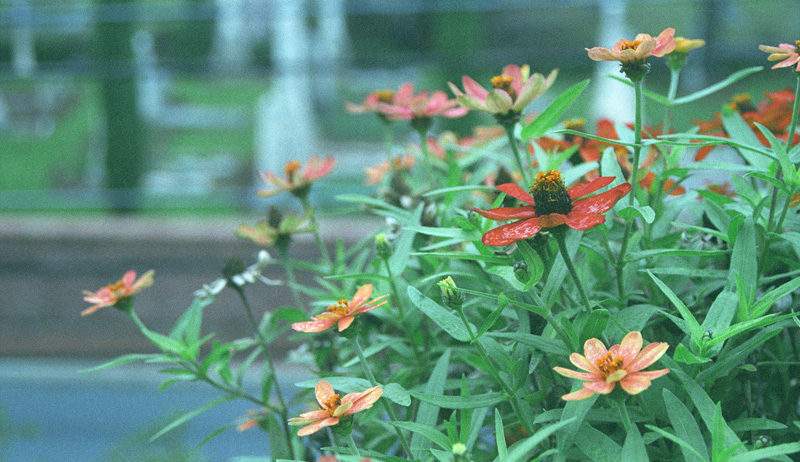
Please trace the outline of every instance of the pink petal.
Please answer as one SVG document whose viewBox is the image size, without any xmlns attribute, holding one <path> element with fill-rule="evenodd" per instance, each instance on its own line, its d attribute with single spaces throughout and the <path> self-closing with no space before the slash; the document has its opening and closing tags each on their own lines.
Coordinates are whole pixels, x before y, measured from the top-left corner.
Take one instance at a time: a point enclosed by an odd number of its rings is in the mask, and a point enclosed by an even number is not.
<svg viewBox="0 0 800 462">
<path fill-rule="evenodd" d="M 637 331 L 632 331 L 625 336 L 619 346 L 619 354 L 624 360 L 624 366 L 631 372 L 636 372 L 630 370 L 627 366 L 633 362 L 639 352 L 641 351 L 643 342 L 641 333 Z"/>
<path fill-rule="evenodd" d="M 367 304 L 355 310 L 352 314 L 360 313 L 364 313 L 372 310 L 387 303 L 388 300 L 379 301 L 389 296 L 388 293 L 384 295 L 376 298 L 372 300 Z"/>
<path fill-rule="evenodd" d="M 126 291 L 130 291 L 131 288 L 136 278 L 136 272 L 133 270 L 128 270 L 124 275 L 122 279 L 124 287 L 125 287 Z"/>
<path fill-rule="evenodd" d="M 302 420 L 309 421 L 314 421 L 320 419 L 325 418 L 329 416 L 327 411 L 320 409 L 318 410 L 312 411 L 300 414 L 300 416 L 294 419 L 298 421 Z"/>
<path fill-rule="evenodd" d="M 800 61 L 800 54 L 794 54 L 796 55 L 790 57 L 784 61 L 783 61 L 772 66 L 772 69 L 792 66 Z"/>
<path fill-rule="evenodd" d="M 537 73 L 532 76 L 518 92 L 518 95 L 513 107 L 515 111 L 520 112 L 529 104 L 546 90 L 545 80 L 542 75 Z"/>
<path fill-rule="evenodd" d="M 347 394 L 342 399 L 343 403 L 353 402 L 353 406 L 345 414 L 351 414 L 370 408 L 381 396 L 383 392 L 382 387 L 376 386 L 362 392 Z"/>
<path fill-rule="evenodd" d="M 620 60 L 619 54 L 613 52 L 613 51 L 606 48 L 598 47 L 594 47 L 590 49 L 587 48 L 588 55 L 592 60 L 599 61 L 615 61 Z"/>
<path fill-rule="evenodd" d="M 579 390 L 562 396 L 562 399 L 566 401 L 579 400 L 585 399 L 590 397 L 596 394 L 595 392 L 590 390 L 586 388 L 583 388 Z"/>
<path fill-rule="evenodd" d="M 599 380 L 596 374 L 580 372 L 568 369 L 561 367 L 557 366 L 553 368 L 557 373 L 563 376 L 567 377 L 581 380 L 589 382 Z"/>
<path fill-rule="evenodd" d="M 485 101 L 486 97 L 488 96 L 489 92 L 469 76 L 463 76 L 462 81 L 466 94 L 475 98 L 481 101 Z"/>
<path fill-rule="evenodd" d="M 623 183 L 603 193 L 581 199 L 573 203 L 573 207 L 572 212 L 583 214 L 600 214 L 609 210 L 623 197 L 632 189 L 630 183 Z"/>
<path fill-rule="evenodd" d="M 319 380 L 315 386 L 315 396 L 317 400 L 321 407 L 325 407 L 325 403 L 329 401 L 335 394 L 335 392 L 332 387 L 328 382 L 324 380 Z"/>
<path fill-rule="evenodd" d="M 319 430 L 327 426 L 336 425 L 339 421 L 339 417 L 328 417 L 330 418 L 321 419 L 317 421 L 312 424 L 302 428 L 297 432 L 298 436 L 305 436 L 314 433 Z"/>
<path fill-rule="evenodd" d="M 535 205 L 533 197 L 527 192 L 523 189 L 517 185 L 513 183 L 507 183 L 497 186 L 497 190 L 498 189 L 507 194 L 523 202 L 527 203 L 531 205 Z"/>
<path fill-rule="evenodd" d="M 398 104 L 402 103 L 409 100 L 413 96 L 414 90 L 413 84 L 406 82 L 400 86 L 397 92 L 393 96 L 392 102 Z"/>
<path fill-rule="evenodd" d="M 507 224 L 488 231 L 482 236 L 482 241 L 485 245 L 496 246 L 508 245 L 518 240 L 531 237 L 540 231 L 542 227 L 538 225 L 538 218 L 536 217 L 526 220 L 521 220 L 514 223 Z"/>
<path fill-rule="evenodd" d="M 571 363 L 580 369 L 594 373 L 599 375 L 599 370 L 595 363 L 590 362 L 583 356 L 577 353 L 572 353 L 569 357 Z"/>
<path fill-rule="evenodd" d="M 651 55 L 651 52 L 656 48 L 657 44 L 656 39 L 648 39 L 650 40 L 645 40 L 637 46 L 632 56 L 636 59 L 644 59 Z"/>
<path fill-rule="evenodd" d="M 574 200 L 594 192 L 606 186 L 615 180 L 615 177 L 599 177 L 591 181 L 572 186 L 568 190 L 570 198 Z"/>
<path fill-rule="evenodd" d="M 599 340 L 595 338 L 587 340 L 584 345 L 584 356 L 588 362 L 592 364 L 596 364 L 599 359 L 605 355 L 608 351 L 603 343 Z"/>
<path fill-rule="evenodd" d="M 352 323 L 355 319 L 354 316 L 345 316 L 341 318 L 340 318 L 338 322 L 338 331 L 341 332 L 348 328 Z"/>
<path fill-rule="evenodd" d="M 469 112 L 469 108 L 465 107 L 454 107 L 443 112 L 442 112 L 441 116 L 448 118 L 456 118 L 461 117 L 465 115 Z"/>
<path fill-rule="evenodd" d="M 674 28 L 667 28 L 662 31 L 656 39 L 657 44 L 655 48 L 650 52 L 653 56 L 661 57 L 668 53 L 672 52 L 676 45 L 676 43 L 673 36 L 675 32 Z"/>
<path fill-rule="evenodd" d="M 366 284 L 359 287 L 359 288 L 352 298 L 349 304 L 349 307 L 351 310 L 357 308 L 365 302 L 371 295 L 373 291 L 373 286 L 370 284 Z"/>
<path fill-rule="evenodd" d="M 309 333 L 316 332 L 320 332 L 326 330 L 332 326 L 336 321 L 336 319 L 316 319 L 311 321 L 294 323 L 292 324 L 292 328 L 297 331 L 305 332 Z"/>
<path fill-rule="evenodd" d="M 524 206 L 522 207 L 503 207 L 486 210 L 487 211 L 472 208 L 472 210 L 483 216 L 492 220 L 524 219 L 536 217 L 534 208 L 531 206 Z"/>
<path fill-rule="evenodd" d="M 448 104 L 448 96 L 444 92 L 439 90 L 434 92 L 428 102 L 428 110 L 431 114 L 439 112 L 440 110 Z"/>
<path fill-rule="evenodd" d="M 596 393 L 605 394 L 609 394 L 614 389 L 616 382 L 608 382 L 601 380 L 602 381 L 588 382 L 583 383 L 584 388 L 588 389 Z"/>
<path fill-rule="evenodd" d="M 629 373 L 637 372 L 654 363 L 666 352 L 669 346 L 666 342 L 653 342 L 646 346 L 627 367 Z"/>
<path fill-rule="evenodd" d="M 571 212 L 567 216 L 566 224 L 570 228 L 581 231 L 590 229 L 601 224 L 606 220 L 604 215 L 588 214 L 590 215 Z"/>
</svg>

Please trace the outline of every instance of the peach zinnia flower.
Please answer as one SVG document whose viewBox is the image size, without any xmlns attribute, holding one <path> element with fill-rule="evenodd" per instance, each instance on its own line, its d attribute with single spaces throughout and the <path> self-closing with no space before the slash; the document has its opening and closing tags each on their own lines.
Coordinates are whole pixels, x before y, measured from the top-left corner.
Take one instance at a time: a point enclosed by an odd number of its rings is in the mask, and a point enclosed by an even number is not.
<svg viewBox="0 0 800 462">
<path fill-rule="evenodd" d="M 381 90 L 373 92 L 367 95 L 361 105 L 357 105 L 349 102 L 345 102 L 346 110 L 352 114 L 375 113 L 383 120 L 388 122 L 387 115 L 382 109 L 381 104 L 398 105 L 403 105 L 413 96 L 414 90 L 414 86 L 410 83 L 403 83 L 396 92 L 389 90 Z"/>
<path fill-rule="evenodd" d="M 301 170 L 301 163 L 297 161 L 291 161 L 286 164 L 284 168 L 284 178 L 270 171 L 262 172 L 259 175 L 266 184 L 273 187 L 269 189 L 261 189 L 256 192 L 258 196 L 267 198 L 288 191 L 297 197 L 303 199 L 309 192 L 311 183 L 329 174 L 333 169 L 335 165 L 335 159 L 331 156 L 327 156 L 324 160 L 317 156 L 312 156 L 308 161 L 305 168 Z"/>
<path fill-rule="evenodd" d="M 335 425 L 348 416 L 357 412 L 370 408 L 382 394 L 382 387 L 376 386 L 361 392 L 351 393 L 342 397 L 334 392 L 330 384 L 324 380 L 320 380 L 315 387 L 315 395 L 321 409 L 301 414 L 300 416 L 289 419 L 288 424 L 293 425 L 306 425 L 297 432 L 298 436 L 305 436 L 313 433 L 327 426 Z"/>
<path fill-rule="evenodd" d="M 155 270 L 149 270 L 137 280 L 135 271 L 129 270 L 124 275 L 122 279 L 115 283 L 100 289 L 96 292 L 83 291 L 85 301 L 95 305 L 82 311 L 80 315 L 84 316 L 90 314 L 104 307 L 116 305 L 119 301 L 131 296 L 142 289 L 151 286 L 154 282 L 153 275 Z"/>
<path fill-rule="evenodd" d="M 378 103 L 379 110 L 392 120 L 404 120 L 429 119 L 438 115 L 449 118 L 455 118 L 464 116 L 469 110 L 458 106 L 458 101 L 448 99 L 447 95 L 444 91 L 438 90 L 429 95 L 429 91 L 425 90 L 416 95 L 401 101 L 389 103 Z"/>
<path fill-rule="evenodd" d="M 640 62 L 646 60 L 650 56 L 662 57 L 666 54 L 674 50 L 676 43 L 673 37 L 675 32 L 674 28 L 667 28 L 654 38 L 647 34 L 638 34 L 633 41 L 621 40 L 614 44 L 613 48 L 609 49 L 600 47 L 586 48 L 591 59 L 597 61 Z"/>
<path fill-rule="evenodd" d="M 795 71 L 800 73 L 800 40 L 797 40 L 794 45 L 787 43 L 782 43 L 777 47 L 763 45 L 759 45 L 759 49 L 762 51 L 770 54 L 767 59 L 770 61 L 782 61 L 772 66 L 773 69 L 792 66 L 797 64 Z"/>
<path fill-rule="evenodd" d="M 328 307 L 325 312 L 313 317 L 311 321 L 301 322 L 291 324 L 294 330 L 305 332 L 320 332 L 326 330 L 336 324 L 340 332 L 348 328 L 355 319 L 355 315 L 369 311 L 378 307 L 386 303 L 386 300 L 379 301 L 389 295 L 386 295 L 367 301 L 372 294 L 373 288 L 372 284 L 367 284 L 360 287 L 351 300 L 341 299 L 335 304 Z"/>
<path fill-rule="evenodd" d="M 448 82 L 450 89 L 456 96 L 460 104 L 464 107 L 497 115 L 504 115 L 510 113 L 520 114 L 525 107 L 547 91 L 553 85 L 559 70 L 553 70 L 546 78 L 540 73 L 530 74 L 529 66 L 507 65 L 499 76 L 495 76 L 491 79 L 493 91 L 489 92 L 472 78 L 468 76 L 462 76 L 463 92 L 452 83 Z"/>
<path fill-rule="evenodd" d="M 617 381 L 628 394 L 637 394 L 648 388 L 652 380 L 668 373 L 670 369 L 663 369 L 655 371 L 641 371 L 655 362 L 667 351 L 669 344 L 662 342 L 653 342 L 642 349 L 643 341 L 640 332 L 634 331 L 627 334 L 620 344 L 612 346 L 608 351 L 600 340 L 593 338 L 586 341 L 584 347 L 584 356 L 574 352 L 569 357 L 573 365 L 587 372 L 580 372 L 560 367 L 554 367 L 555 371 L 564 376 L 585 381 L 582 389 L 562 396 L 563 400 L 579 400 L 591 397 L 596 393 L 609 394 L 614 388 Z"/>
</svg>

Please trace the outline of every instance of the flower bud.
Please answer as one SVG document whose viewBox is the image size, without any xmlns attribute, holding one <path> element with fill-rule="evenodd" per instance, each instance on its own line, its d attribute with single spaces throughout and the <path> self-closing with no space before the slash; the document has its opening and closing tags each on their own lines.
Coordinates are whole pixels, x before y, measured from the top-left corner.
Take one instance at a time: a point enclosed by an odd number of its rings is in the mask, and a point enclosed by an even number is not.
<svg viewBox="0 0 800 462">
<path fill-rule="evenodd" d="M 375 238 L 375 244 L 377 253 L 381 258 L 386 259 L 390 257 L 392 253 L 391 245 L 388 241 L 387 237 L 385 233 L 379 233 Z"/>
<path fill-rule="evenodd" d="M 523 283 L 527 283 L 530 279 L 530 275 L 527 263 L 523 261 L 516 261 L 513 266 L 513 271 L 516 278 L 519 282 Z"/>
<path fill-rule="evenodd" d="M 449 276 L 438 283 L 442 294 L 442 301 L 444 305 L 454 309 L 460 309 L 464 301 L 464 296 L 462 292 L 456 291 L 457 287 L 453 279 Z"/>
<path fill-rule="evenodd" d="M 466 453 L 467 449 L 467 448 L 464 444 L 459 442 L 460 443 L 455 443 L 452 447 L 452 453 L 456 456 L 462 456 Z"/>
<path fill-rule="evenodd" d="M 753 444 L 755 449 L 758 449 L 768 447 L 773 445 L 773 441 L 772 438 L 766 435 L 761 435 L 755 439 L 754 444 Z"/>
<path fill-rule="evenodd" d="M 468 218 L 469 223 L 475 226 L 480 226 L 481 224 L 482 218 L 478 213 L 473 210 L 470 210 L 467 215 L 467 220 Z"/>
<path fill-rule="evenodd" d="M 702 336 L 702 340 L 706 342 L 707 342 L 713 339 L 713 332 L 709 330 L 707 330 L 703 332 Z"/>
</svg>

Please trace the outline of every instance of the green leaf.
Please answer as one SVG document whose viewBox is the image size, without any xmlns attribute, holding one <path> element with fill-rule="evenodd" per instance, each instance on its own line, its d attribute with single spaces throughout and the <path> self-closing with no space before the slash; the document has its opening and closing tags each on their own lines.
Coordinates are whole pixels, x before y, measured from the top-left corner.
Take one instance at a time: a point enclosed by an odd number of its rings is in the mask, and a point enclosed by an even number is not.
<svg viewBox="0 0 800 462">
<path fill-rule="evenodd" d="M 754 450 L 741 454 L 731 457 L 728 462 L 754 462 L 766 460 L 777 457 L 778 456 L 800 452 L 800 443 L 788 443 Z"/>
<path fill-rule="evenodd" d="M 753 431 L 782 430 L 788 428 L 785 424 L 761 417 L 743 417 L 729 423 L 730 428 L 735 432 L 740 433 Z"/>
<path fill-rule="evenodd" d="M 400 385 L 396 383 L 389 383 L 383 387 L 383 396 L 397 404 L 406 407 L 411 404 L 411 397 L 408 391 Z"/>
<path fill-rule="evenodd" d="M 608 324 L 610 313 L 605 309 L 594 309 L 586 320 L 584 325 L 582 326 L 580 334 L 580 343 L 582 344 L 587 340 L 591 338 L 601 338 Z"/>
<path fill-rule="evenodd" d="M 94 372 L 108 368 L 114 367 L 131 362 L 142 361 L 159 357 L 172 361 L 172 359 L 158 354 L 127 354 L 129 355 L 124 355 L 97 366 L 86 369 L 80 370 L 79 373 L 89 373 Z"/>
<path fill-rule="evenodd" d="M 710 366 L 702 370 L 697 374 L 697 380 L 703 382 L 707 382 L 707 386 L 719 377 L 723 377 L 729 374 L 738 366 L 743 362 L 746 357 L 760 345 L 776 335 L 783 329 L 780 325 L 773 325 L 758 332 L 752 337 L 735 348 L 729 351 L 720 359 Z"/>
<path fill-rule="evenodd" d="M 422 436 L 431 442 L 436 444 L 440 447 L 445 450 L 451 451 L 453 444 L 447 436 L 434 428 L 413 422 L 399 421 L 393 421 L 392 425 L 401 429 L 409 431 Z"/>
<path fill-rule="evenodd" d="M 404 228 L 400 237 L 395 244 L 391 257 L 389 259 L 389 266 L 391 271 L 391 275 L 397 277 L 403 273 L 409 261 L 408 257 L 412 249 L 416 232 L 408 227 Z M 415 225 L 419 223 L 423 212 L 423 204 L 420 204 L 414 211 L 410 224 Z"/>
<path fill-rule="evenodd" d="M 408 255 L 415 256 L 429 256 L 438 258 L 453 259 L 459 259 L 481 261 L 498 265 L 509 265 L 509 258 L 501 256 L 493 255 L 476 254 L 464 252 L 412 252 Z"/>
<path fill-rule="evenodd" d="M 442 188 L 427 192 L 422 195 L 424 197 L 430 197 L 434 196 L 443 195 L 455 192 L 470 191 L 495 191 L 498 189 L 495 187 L 483 185 L 465 185 L 463 186 L 458 186 L 452 187 Z"/>
<path fill-rule="evenodd" d="M 655 219 L 655 213 L 651 207 L 647 206 L 628 206 L 616 212 L 619 216 L 627 221 L 638 217 L 644 220 L 648 224 L 652 223 Z"/>
<path fill-rule="evenodd" d="M 686 323 L 689 330 L 690 336 L 695 345 L 700 346 L 702 338 L 703 332 L 702 328 L 688 308 L 669 287 L 652 273 L 653 272 L 647 271 L 650 277 L 673 304 L 676 308 Z"/>
<path fill-rule="evenodd" d="M 450 310 L 443 307 L 424 295 L 413 286 L 409 286 L 407 292 L 410 299 L 415 306 L 437 324 L 452 337 L 463 342 L 469 342 L 472 340 L 468 332 L 461 319 Z M 471 325 L 472 332 L 476 331 L 475 327 Z"/>
<path fill-rule="evenodd" d="M 503 461 L 507 456 L 507 449 L 504 428 L 499 410 L 495 409 L 494 413 L 495 417 L 495 438 L 497 447 L 498 455 L 498 460 Z"/>
<path fill-rule="evenodd" d="M 202 413 L 224 403 L 239 398 L 234 395 L 228 395 L 213 400 L 200 407 L 182 415 L 163 428 L 150 438 L 151 442 L 155 440 L 166 433 L 187 422 Z"/>
<path fill-rule="evenodd" d="M 475 337 L 477 339 L 479 338 L 491 328 L 497 320 L 508 305 L 508 301 L 504 294 L 501 293 L 498 297 L 498 305 L 486 319 L 478 332 Z"/>
<path fill-rule="evenodd" d="M 425 393 L 412 390 L 408 392 L 414 397 L 425 403 L 429 403 L 441 408 L 450 409 L 473 409 L 481 407 L 490 407 L 505 401 L 509 398 L 503 393 L 497 392 L 491 392 L 481 395 L 461 396 L 434 394 Z"/>
<path fill-rule="evenodd" d="M 561 415 L 562 424 L 566 426 L 560 430 L 556 436 L 559 454 L 566 455 L 567 451 L 571 448 L 577 436 L 586 416 L 600 395 L 596 394 L 586 399 L 575 401 L 568 401 L 565 406 Z M 583 388 L 583 383 L 576 380 L 573 384 L 571 392 Z"/>
<path fill-rule="evenodd" d="M 512 446 L 504 459 L 495 459 L 501 462 L 522 462 L 527 461 L 530 454 L 537 446 L 551 435 L 569 425 L 574 423 L 575 417 L 550 425 L 543 427 L 528 438 L 518 442 Z"/>
<path fill-rule="evenodd" d="M 204 308 L 213 303 L 215 297 L 196 297 L 193 301 L 189 309 L 179 318 L 170 334 L 170 338 L 177 339 L 183 338 L 187 345 L 195 345 L 200 337 L 201 327 Z"/>
<path fill-rule="evenodd" d="M 567 89 L 567 90 L 560 95 L 528 125 L 522 129 L 521 136 L 522 140 L 541 137 L 556 123 L 558 119 L 574 102 L 590 82 L 589 78 Z"/>
<path fill-rule="evenodd" d="M 741 279 L 746 290 L 751 293 L 755 291 L 758 274 L 754 223 L 752 217 L 747 217 L 744 221 L 736 236 L 731 257 L 730 268 L 730 277 L 737 274 Z M 742 321 L 745 319 L 738 319 Z"/>
<path fill-rule="evenodd" d="M 775 154 L 785 178 L 793 178 L 796 171 L 786 151 L 784 142 L 778 140 L 770 130 L 756 121 L 755 125 L 769 142 L 772 150 Z"/>
<path fill-rule="evenodd" d="M 720 292 L 712 304 L 702 324 L 704 331 L 709 331 L 714 335 L 729 326 L 736 313 L 739 300 L 738 295 L 727 289 Z"/>
<path fill-rule="evenodd" d="M 639 431 L 636 425 L 631 425 L 626 437 L 624 444 L 620 453 L 620 462 L 637 461 L 645 462 L 649 460 L 645 444 Z"/>
<path fill-rule="evenodd" d="M 543 337 L 539 335 L 514 332 L 493 332 L 486 335 L 494 338 L 505 339 L 510 339 L 514 341 L 533 348 L 544 353 L 562 356 L 568 356 L 571 352 L 560 340 Z"/>
<path fill-rule="evenodd" d="M 425 387 L 424 392 L 429 395 L 441 395 L 444 391 L 450 360 L 451 350 L 447 349 L 442 355 L 436 363 L 429 379 Z M 426 402 L 422 402 L 419 407 L 417 412 L 416 423 L 420 425 L 431 427 L 436 427 L 438 420 L 439 406 Z M 410 444 L 414 458 L 421 459 L 425 458 L 427 451 L 431 446 L 431 442 L 420 435 L 414 434 L 411 439 Z"/>
<path fill-rule="evenodd" d="M 723 126 L 733 140 L 737 141 L 750 146 L 760 146 L 760 142 L 747 123 L 742 118 L 740 114 L 724 105 L 721 112 L 722 116 Z M 771 160 L 763 155 L 758 155 L 747 149 L 740 148 L 738 151 L 743 158 L 751 165 L 759 169 L 767 169 Z"/>
<path fill-rule="evenodd" d="M 708 454 L 705 441 L 696 420 L 685 404 L 670 391 L 664 387 L 662 394 L 669 418 L 671 424 L 676 433 L 676 436 L 686 442 L 689 448 L 693 448 L 694 452 L 682 445 L 681 448 L 686 462 L 704 461 L 708 460 Z"/>
<path fill-rule="evenodd" d="M 323 378 L 313 379 L 295 383 L 295 386 L 301 388 L 314 388 L 319 381 L 324 380 L 328 382 L 334 390 L 341 391 L 347 393 L 360 392 L 372 387 L 371 383 L 367 380 L 359 378 L 345 377 L 325 377 Z"/>
<path fill-rule="evenodd" d="M 524 262 L 528 265 L 528 272 L 531 278 L 523 285 L 523 291 L 527 291 L 541 280 L 545 270 L 545 265 L 538 253 L 534 250 L 531 247 L 527 240 L 519 240 L 517 244 L 518 251 L 522 254 Z"/>
<path fill-rule="evenodd" d="M 739 80 L 763 69 L 763 66 L 754 66 L 737 71 L 726 78 L 706 88 L 674 100 L 672 102 L 673 105 L 678 105 L 688 103 L 704 97 L 723 89 Z"/>
<path fill-rule="evenodd" d="M 660 428 L 650 425 L 645 425 L 645 427 L 674 442 L 681 446 L 682 450 L 687 451 L 693 455 L 700 460 L 704 461 L 708 461 L 708 459 L 703 457 L 698 451 L 687 442 L 680 438 Z"/>
<path fill-rule="evenodd" d="M 584 422 L 582 426 L 577 430 L 579 436 L 575 441 L 575 446 L 586 456 L 584 460 L 590 460 L 593 462 L 619 462 L 619 456 L 622 449 L 607 433 L 603 432 Z M 563 452 L 558 455 L 564 456 Z"/>
<path fill-rule="evenodd" d="M 751 308 L 749 315 L 750 318 L 757 318 L 761 316 L 775 303 L 780 299 L 800 288 L 800 277 L 797 277 L 772 290 L 761 297 Z"/>
<path fill-rule="evenodd" d="M 389 204 L 381 199 L 355 194 L 344 194 L 335 196 L 337 201 L 363 204 L 391 212 L 394 217 L 401 221 L 407 223 L 411 222 L 412 216 L 411 212 L 401 208 Z"/>
<path fill-rule="evenodd" d="M 712 361 L 711 359 L 706 357 L 699 357 L 694 354 L 690 351 L 682 344 L 678 344 L 673 355 L 674 360 L 679 362 L 689 364 L 700 364 Z"/>
</svg>

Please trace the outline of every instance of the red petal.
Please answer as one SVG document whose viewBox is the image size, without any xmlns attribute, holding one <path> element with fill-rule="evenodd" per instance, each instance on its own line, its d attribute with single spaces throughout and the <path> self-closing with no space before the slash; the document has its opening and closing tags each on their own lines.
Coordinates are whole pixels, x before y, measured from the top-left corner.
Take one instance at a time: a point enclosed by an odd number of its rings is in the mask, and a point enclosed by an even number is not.
<svg viewBox="0 0 800 462">
<path fill-rule="evenodd" d="M 623 183 L 603 193 L 576 201 L 573 205 L 572 213 L 585 214 L 600 214 L 605 212 L 612 208 L 615 204 L 631 190 L 631 185 L 628 183 Z"/>
<path fill-rule="evenodd" d="M 539 217 L 538 222 L 539 226 L 543 228 L 549 228 L 559 226 L 567 223 L 568 217 L 562 214 L 554 213 Z"/>
<path fill-rule="evenodd" d="M 522 219 L 526 219 L 535 217 L 535 209 L 531 206 L 524 206 L 522 207 L 506 207 L 494 208 L 486 211 L 474 208 L 472 210 L 483 216 L 492 220 Z"/>
<path fill-rule="evenodd" d="M 497 228 L 487 231 L 483 236 L 482 241 L 485 245 L 496 246 L 508 245 L 518 240 L 531 237 L 541 230 L 541 226 L 538 225 L 538 218 L 535 217 L 527 220 L 523 220 L 501 226 Z"/>
<path fill-rule="evenodd" d="M 567 219 L 566 224 L 571 228 L 577 230 L 587 230 L 605 222 L 605 215 L 598 215 L 594 214 L 588 215 L 571 212 L 571 213 L 567 215 Z"/>
<path fill-rule="evenodd" d="M 608 185 L 614 181 L 615 177 L 599 177 L 589 182 L 575 185 L 569 188 L 568 191 L 570 198 L 574 200 L 578 198 L 594 192 Z"/>
<path fill-rule="evenodd" d="M 515 198 L 523 202 L 530 204 L 531 206 L 535 205 L 533 197 L 523 189 L 517 185 L 512 183 L 508 183 L 497 186 L 498 189 Z"/>
</svg>

